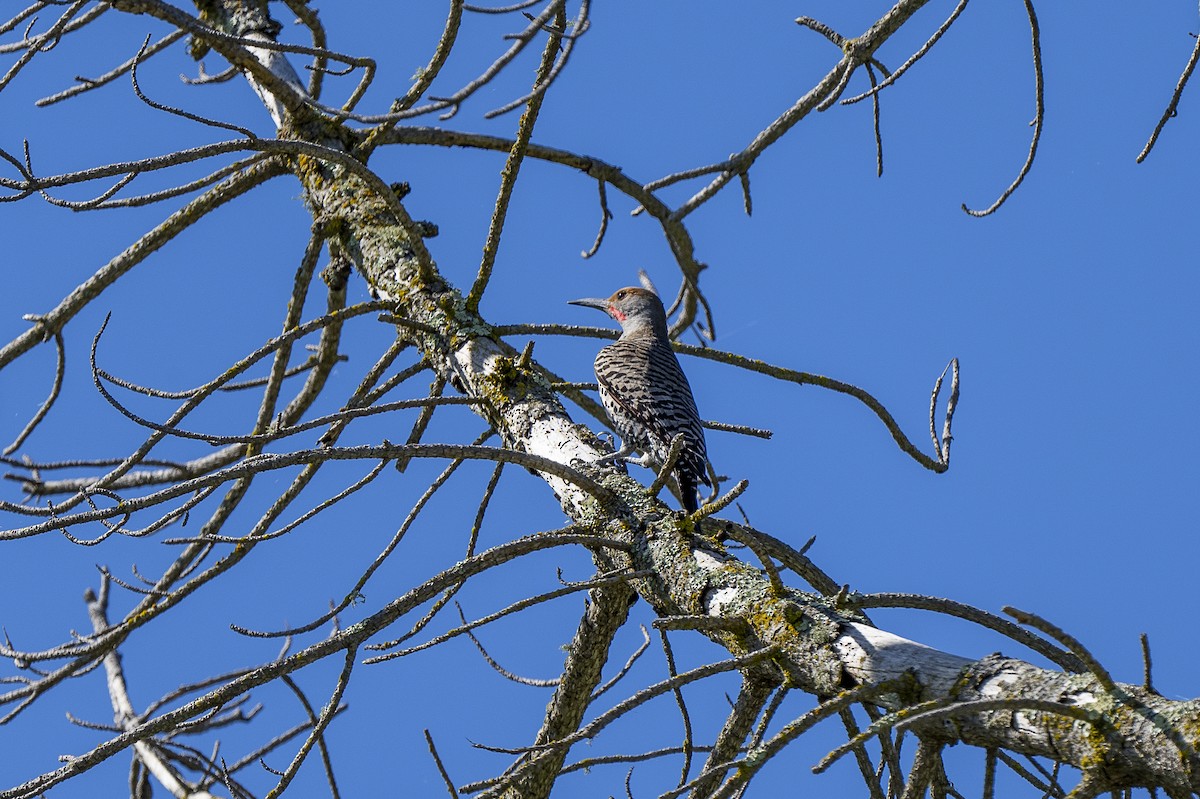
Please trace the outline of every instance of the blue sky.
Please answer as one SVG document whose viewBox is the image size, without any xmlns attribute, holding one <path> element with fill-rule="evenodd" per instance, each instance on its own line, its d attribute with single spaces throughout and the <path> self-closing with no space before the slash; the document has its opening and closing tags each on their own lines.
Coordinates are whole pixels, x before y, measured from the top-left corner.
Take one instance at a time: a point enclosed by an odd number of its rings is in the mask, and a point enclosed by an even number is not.
<svg viewBox="0 0 1200 799">
<path fill-rule="evenodd" d="M 751 173 L 755 213 L 747 218 L 735 186 L 688 218 L 716 319 L 717 347 L 856 384 L 878 397 L 926 452 L 929 389 L 951 356 L 963 364 L 951 470 L 932 475 L 899 451 L 881 424 L 854 399 L 685 358 L 703 417 L 773 429 L 771 442 L 710 432 L 708 451 L 718 471 L 751 484 L 741 503 L 754 525 L 797 544 L 816 534 L 813 560 L 852 589 L 941 595 L 997 612 L 1007 604 L 1042 614 L 1083 640 L 1120 681 L 1141 681 L 1138 633 L 1150 634 L 1158 690 L 1172 699 L 1196 696 L 1194 637 L 1179 629 L 1195 602 L 1197 395 L 1194 189 L 1198 176 L 1194 88 L 1145 164 L 1134 164 L 1193 46 L 1194 3 L 1148 4 L 1133 15 L 1120 3 L 1038 4 L 1046 75 L 1046 129 L 1029 179 L 995 216 L 975 220 L 959 206 L 987 207 L 1019 170 L 1031 136 L 1033 81 L 1025 10 L 1019 3 L 971 5 L 941 44 L 882 96 L 885 172 L 876 178 L 869 104 L 838 107 L 806 119 L 760 158 Z M 644 182 L 736 152 L 831 67 L 840 52 L 791 20 L 801 13 L 857 36 L 886 6 L 825 2 L 757 7 L 670 2 L 602 5 L 543 109 L 534 141 L 597 156 Z M 175 390 L 205 382 L 278 331 L 310 222 L 295 181 L 284 177 L 218 212 L 142 264 L 67 327 L 69 381 L 51 419 L 21 450 L 35 459 L 114 456 L 135 447 L 142 434 L 97 398 L 86 368 L 87 349 L 106 312 L 114 314 L 99 351 L 102 366 L 132 380 Z M 124 652 L 136 704 L 143 705 L 185 680 L 274 658 L 279 642 L 245 642 L 228 624 L 273 629 L 319 615 L 383 547 L 440 463 L 387 473 L 359 496 L 266 548 L 179 608 L 178 627 L 150 625 Z M 457 783 L 489 776 L 508 761 L 470 749 L 468 740 L 515 747 L 532 738 L 548 695 L 501 680 L 462 640 L 433 652 L 355 671 L 349 711 L 329 733 L 341 786 L 348 796 L 406 783 L 441 791 L 420 732 L 429 726 Z M 594 180 L 556 165 L 525 162 L 483 312 L 488 321 L 601 324 L 600 315 L 564 304 L 572 297 L 606 295 L 646 269 L 666 294 L 677 275 L 659 228 L 610 190 L 614 218 L 598 255 L 583 261 L 600 219 Z M 0 96 L 0 147 L 16 154 L 27 137 L 39 172 L 56 173 L 225 138 L 225 134 L 145 108 L 124 79 L 69 103 L 36 110 L 31 102 L 130 57 L 156 22 L 115 17 L 39 56 Z M 76 214 L 33 199 L 1 207 L 10 289 L 0 294 L 0 333 L 6 342 L 28 328 L 21 315 L 44 311 L 175 207 Z M 120 576 L 164 568 L 175 548 L 153 541 L 112 540 L 89 550 L 49 536 L 1 545 L 0 621 L 20 648 L 49 647 L 88 625 L 80 597 L 104 563 Z M 429 247 L 446 277 L 465 289 L 477 268 L 503 160 L 498 154 L 394 146 L 370 162 L 384 179 L 410 181 L 409 212 L 440 227 Z M 399 11 L 321 8 L 333 48 L 378 59 L 380 77 L 361 109 L 381 112 L 431 53 L 445 13 L 440 4 Z M 342 623 L 358 619 L 460 557 L 489 467 L 469 463 L 439 496 Z M 57 754 L 88 750 L 103 734 L 69 726 L 63 712 L 102 722 L 111 717 L 99 672 L 62 687 L 0 732 L 0 788 L 56 767 Z M 575 597 L 488 628 L 480 635 L 503 666 L 528 676 L 554 676 L 580 607 Z M 186 89 L 177 77 L 196 68 L 178 48 L 145 65 L 139 83 L 153 98 L 270 133 L 270 122 L 243 81 Z M 482 579 L 462 597 L 469 616 L 482 615 L 527 594 L 590 575 L 586 556 L 557 550 Z M 483 529 L 481 547 L 563 523 L 552 495 L 526 472 L 510 469 Z M 875 611 L 874 620 L 897 634 L 966 656 L 1032 654 L 967 624 L 915 612 Z M 782 784 L 830 795 L 858 795 L 851 762 L 817 778 L 807 771 L 838 739 L 833 727 L 801 741 L 761 777 L 763 794 Z M 45 346 L 0 373 L 0 438 L 11 440 L 49 387 L 53 356 Z M 449 93 L 489 64 L 520 20 L 467 16 L 458 49 L 433 93 Z M 681 736 L 677 710 L 661 703 L 610 729 L 577 756 L 676 744 Z M 482 114 L 528 89 L 537 48 L 447 123 L 457 129 L 512 136 L 516 115 L 484 121 Z M 387 329 L 366 320 L 350 328 L 335 379 L 345 395 L 388 343 Z M 542 339 L 534 351 L 540 362 L 571 379 L 588 380 L 597 341 Z M 268 730 L 300 720 L 288 693 L 263 691 L 263 727 L 232 728 L 222 749 L 235 758 Z M 932 2 L 879 55 L 897 67 L 952 10 Z M 688 694 L 698 739 L 712 737 L 735 681 Z M 426 439 L 470 442 L 483 425 L 463 409 L 444 409 Z M 194 421 L 196 428 L 239 433 L 251 399 L 235 396 Z M 619 792 L 622 768 L 564 781 L 562 796 Z M 404 439 L 412 414 L 362 424 L 353 442 Z M 359 463 L 325 477 L 289 519 L 367 472 Z M 656 643 L 614 696 L 662 678 L 666 669 Z M 671 785 L 677 765 L 634 770 L 635 795 L 655 795 Z M 723 656 L 714 646 L 674 637 L 681 669 Z M 305 670 L 299 680 L 322 702 L 340 663 Z M 636 648 L 650 613 L 639 603 L 613 660 Z M 127 764 L 120 758 L 84 779 L 120 792 Z M 237 523 L 247 525 L 285 478 L 267 479 Z M 314 761 L 302 773 L 305 796 L 322 780 Z M 977 786 L 981 769 L 966 762 L 959 789 Z M 329 79 L 327 100 L 350 91 L 348 79 Z M 130 401 L 161 420 L 174 406 Z M 691 182 L 664 195 L 676 204 L 701 185 Z M 170 443 L 166 455 L 204 451 Z"/>
</svg>

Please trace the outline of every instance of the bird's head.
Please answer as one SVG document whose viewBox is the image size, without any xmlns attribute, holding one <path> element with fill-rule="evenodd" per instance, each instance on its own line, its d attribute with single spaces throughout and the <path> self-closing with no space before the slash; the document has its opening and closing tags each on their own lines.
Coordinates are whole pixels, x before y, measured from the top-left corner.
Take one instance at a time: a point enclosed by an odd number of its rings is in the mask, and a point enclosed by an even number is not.
<svg viewBox="0 0 1200 799">
<path fill-rule="evenodd" d="M 635 287 L 625 287 L 617 291 L 608 299 L 588 298 L 570 301 L 569 304 L 595 308 L 603 311 L 620 323 L 623 331 L 629 333 L 643 329 L 666 333 L 666 316 L 663 304 L 655 293 L 645 288 Z"/>
</svg>

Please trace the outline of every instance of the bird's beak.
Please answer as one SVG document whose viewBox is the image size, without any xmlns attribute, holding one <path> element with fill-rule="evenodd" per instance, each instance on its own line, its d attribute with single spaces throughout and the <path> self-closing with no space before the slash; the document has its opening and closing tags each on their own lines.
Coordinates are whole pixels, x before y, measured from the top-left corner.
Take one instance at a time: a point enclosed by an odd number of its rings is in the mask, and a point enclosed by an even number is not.
<svg viewBox="0 0 1200 799">
<path fill-rule="evenodd" d="M 568 304 L 594 308 L 609 313 L 609 302 L 607 299 L 593 298 L 584 298 L 570 301 L 569 300 Z"/>
</svg>

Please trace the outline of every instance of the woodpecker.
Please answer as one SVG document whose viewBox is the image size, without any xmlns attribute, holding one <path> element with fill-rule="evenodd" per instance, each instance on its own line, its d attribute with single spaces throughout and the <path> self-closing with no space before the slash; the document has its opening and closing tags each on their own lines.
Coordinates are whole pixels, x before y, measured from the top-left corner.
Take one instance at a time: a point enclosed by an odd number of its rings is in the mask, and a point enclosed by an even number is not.
<svg viewBox="0 0 1200 799">
<path fill-rule="evenodd" d="M 698 509 L 697 490 L 699 484 L 711 485 L 706 472 L 707 461 L 704 434 L 691 389 L 670 344 L 664 307 L 657 294 L 645 288 L 626 286 L 607 299 L 589 298 L 570 301 L 571 304 L 600 309 L 621 324 L 622 334 L 617 342 L 601 349 L 595 360 L 594 367 L 601 398 L 613 426 L 622 439 L 622 448 L 598 461 L 626 460 L 651 468 L 662 467 L 675 436 L 683 434 L 683 447 L 673 470 L 684 508 L 690 512 Z M 641 458 L 630 457 L 636 451 L 643 453 Z"/>
</svg>

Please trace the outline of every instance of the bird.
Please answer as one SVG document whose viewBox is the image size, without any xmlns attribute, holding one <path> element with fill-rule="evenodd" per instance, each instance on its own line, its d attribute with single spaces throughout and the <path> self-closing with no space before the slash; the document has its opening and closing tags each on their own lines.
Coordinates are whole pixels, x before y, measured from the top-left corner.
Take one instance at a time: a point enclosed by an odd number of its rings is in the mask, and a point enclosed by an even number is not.
<svg viewBox="0 0 1200 799">
<path fill-rule="evenodd" d="M 573 300 L 568 303 L 604 311 L 621 325 L 622 334 L 616 342 L 600 350 L 593 364 L 601 399 L 614 428 L 623 441 L 620 449 L 597 462 L 627 461 L 650 468 L 660 468 L 666 461 L 673 439 L 682 433 L 682 448 L 673 470 L 684 509 L 691 513 L 698 509 L 697 492 L 699 484 L 709 485 L 705 439 L 692 391 L 670 343 L 665 309 L 657 294 L 648 288 L 625 286 L 606 299 L 588 298 Z M 632 457 L 635 451 L 643 454 L 638 458 Z"/>
</svg>

